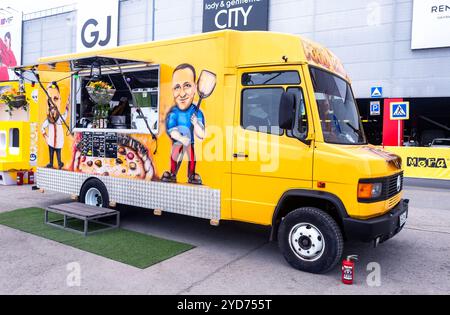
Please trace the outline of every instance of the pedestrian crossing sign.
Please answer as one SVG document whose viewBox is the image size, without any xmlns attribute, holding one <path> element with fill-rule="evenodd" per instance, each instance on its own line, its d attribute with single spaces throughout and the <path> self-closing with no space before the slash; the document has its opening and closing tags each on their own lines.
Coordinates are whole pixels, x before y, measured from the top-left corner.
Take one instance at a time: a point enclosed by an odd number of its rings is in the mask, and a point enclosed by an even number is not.
<svg viewBox="0 0 450 315">
<path fill-rule="evenodd" d="M 409 102 L 392 102 L 390 105 L 390 119 L 393 120 L 408 120 L 409 118 Z"/>
</svg>

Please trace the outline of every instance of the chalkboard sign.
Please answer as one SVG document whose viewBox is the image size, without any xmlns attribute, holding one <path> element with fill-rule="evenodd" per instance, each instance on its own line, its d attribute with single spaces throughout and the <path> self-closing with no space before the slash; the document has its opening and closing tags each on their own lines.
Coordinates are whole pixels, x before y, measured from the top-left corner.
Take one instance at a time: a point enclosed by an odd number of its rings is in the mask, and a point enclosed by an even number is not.
<svg viewBox="0 0 450 315">
<path fill-rule="evenodd" d="M 91 157 L 93 156 L 92 143 L 92 136 L 93 136 L 92 132 L 86 132 L 82 133 L 82 138 L 80 143 L 81 145 L 80 149 L 81 153 L 82 156 Z"/>
<path fill-rule="evenodd" d="M 105 135 L 106 134 L 97 132 L 93 134 L 92 139 L 92 145 L 93 155 L 94 157 L 103 158 L 105 157 Z"/>
<path fill-rule="evenodd" d="M 117 153 L 118 147 L 117 142 L 118 144 L 118 138 L 116 133 L 106 133 L 105 136 L 105 157 L 108 158 L 117 158 Z"/>
<path fill-rule="evenodd" d="M 87 157 L 110 158 L 117 158 L 118 150 L 118 137 L 117 133 L 113 133 L 109 132 L 106 133 L 102 132 L 83 132 L 82 135 L 81 140 L 78 145 L 78 149 L 81 151 L 81 155 Z"/>
</svg>

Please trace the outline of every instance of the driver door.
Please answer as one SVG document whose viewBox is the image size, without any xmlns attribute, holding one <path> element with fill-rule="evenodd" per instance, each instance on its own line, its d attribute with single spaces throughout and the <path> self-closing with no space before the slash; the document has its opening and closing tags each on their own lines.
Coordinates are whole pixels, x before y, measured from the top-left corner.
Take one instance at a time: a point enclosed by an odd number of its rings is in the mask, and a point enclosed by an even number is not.
<svg viewBox="0 0 450 315">
<path fill-rule="evenodd" d="M 281 94 L 285 91 L 296 94 L 297 112 L 303 121 L 305 128 L 308 129 L 308 122 L 311 112 L 307 100 L 306 90 L 301 65 L 296 66 L 262 67 L 240 69 L 238 73 L 239 80 L 234 121 L 234 131 L 232 165 L 232 215 L 233 219 L 260 224 L 270 225 L 275 207 L 284 192 L 290 189 L 301 188 L 312 189 L 313 153 L 313 142 L 307 143 L 293 136 L 293 132 L 280 131 L 278 120 Z M 308 130 L 302 130 L 304 134 L 308 134 Z"/>
</svg>

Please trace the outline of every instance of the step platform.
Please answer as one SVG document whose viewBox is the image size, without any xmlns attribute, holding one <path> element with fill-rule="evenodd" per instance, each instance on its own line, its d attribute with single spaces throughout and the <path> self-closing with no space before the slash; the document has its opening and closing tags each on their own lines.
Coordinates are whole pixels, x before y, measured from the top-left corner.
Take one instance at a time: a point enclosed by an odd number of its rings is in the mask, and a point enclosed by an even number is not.
<svg viewBox="0 0 450 315">
<path fill-rule="evenodd" d="M 7 186 L 17 185 L 17 174 L 16 172 L 4 171 L 0 171 L 0 185 Z"/>
<path fill-rule="evenodd" d="M 67 230 L 81 234 L 85 236 L 117 228 L 120 226 L 120 212 L 116 210 L 105 208 L 92 206 L 77 202 L 68 203 L 49 206 L 45 210 L 45 224 L 62 229 Z M 83 230 L 76 229 L 69 226 L 72 219 L 77 219 L 83 221 Z M 49 221 L 49 213 L 54 213 L 62 215 L 64 219 Z M 97 228 L 93 231 L 89 231 L 89 223 L 95 223 Z M 111 219 L 112 217 L 116 223 L 110 223 L 104 222 L 104 219 Z"/>
</svg>

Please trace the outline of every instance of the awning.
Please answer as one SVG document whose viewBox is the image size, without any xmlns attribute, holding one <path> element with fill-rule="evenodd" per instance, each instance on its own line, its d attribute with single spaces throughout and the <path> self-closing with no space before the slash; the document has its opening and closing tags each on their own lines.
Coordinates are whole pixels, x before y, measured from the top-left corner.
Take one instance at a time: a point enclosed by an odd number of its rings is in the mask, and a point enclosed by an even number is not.
<svg viewBox="0 0 450 315">
<path fill-rule="evenodd" d="M 13 68 L 14 70 L 23 71 L 37 70 L 38 71 L 72 72 L 89 71 L 93 66 L 98 67 L 110 69 L 120 66 L 120 67 L 137 66 L 143 66 L 151 64 L 147 61 L 125 59 L 108 57 L 106 56 L 96 55 L 94 56 L 84 57 L 80 58 L 70 59 L 48 63 L 42 63 L 33 65 L 23 66 Z"/>
</svg>

